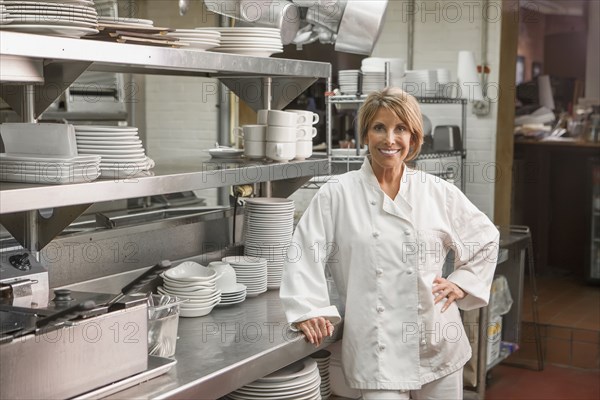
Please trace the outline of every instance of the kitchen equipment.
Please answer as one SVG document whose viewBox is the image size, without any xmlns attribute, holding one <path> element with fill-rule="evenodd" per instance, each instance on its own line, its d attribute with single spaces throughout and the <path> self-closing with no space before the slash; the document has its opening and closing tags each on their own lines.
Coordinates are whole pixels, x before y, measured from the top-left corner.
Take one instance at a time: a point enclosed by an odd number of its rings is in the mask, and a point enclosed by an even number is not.
<svg viewBox="0 0 600 400">
<path fill-rule="evenodd" d="M 299 45 L 309 44 L 318 40 L 322 43 L 329 44 L 335 44 L 335 50 L 359 54 L 371 54 L 382 28 L 383 18 L 387 5 L 387 0 L 370 0 L 367 4 L 363 1 L 332 0 L 327 2 L 321 1 L 297 0 L 290 1 L 285 0 L 258 2 L 243 0 L 203 0 L 209 11 L 239 20 L 242 26 L 261 26 L 279 29 L 283 45 L 293 43 Z"/>
<path fill-rule="evenodd" d="M 0 304 L 5 305 L 12 305 L 24 307 L 43 307 L 47 305 L 49 293 L 48 272 L 42 265 L 21 248 L 17 248 L 12 250 L 4 249 L 0 252 Z"/>
<path fill-rule="evenodd" d="M 177 333 L 180 310 L 179 306 L 183 300 L 175 296 L 163 295 L 152 295 L 148 297 L 148 354 L 163 357 L 172 357 L 176 351 Z"/>
<path fill-rule="evenodd" d="M 460 127 L 453 125 L 442 125 L 434 127 L 433 138 L 433 150 L 436 152 L 458 151 L 462 150 L 462 141 L 460 133 Z"/>
<path fill-rule="evenodd" d="M 147 310 L 145 298 L 123 297 L 112 310 L 105 306 L 114 295 L 110 294 L 71 291 L 64 289 L 55 291 L 55 297 L 43 307 L 22 307 L 11 305 L 0 305 L 0 399 L 69 398 L 147 370 L 148 365 L 147 346 Z"/>
<path fill-rule="evenodd" d="M 158 278 L 160 274 L 170 269 L 172 265 L 169 260 L 163 260 L 146 271 L 126 286 L 122 288 L 121 293 L 109 300 L 107 304 L 109 307 L 116 303 L 125 297 L 125 295 L 143 292 L 150 284 Z M 150 292 L 149 288 L 146 292 Z"/>
</svg>

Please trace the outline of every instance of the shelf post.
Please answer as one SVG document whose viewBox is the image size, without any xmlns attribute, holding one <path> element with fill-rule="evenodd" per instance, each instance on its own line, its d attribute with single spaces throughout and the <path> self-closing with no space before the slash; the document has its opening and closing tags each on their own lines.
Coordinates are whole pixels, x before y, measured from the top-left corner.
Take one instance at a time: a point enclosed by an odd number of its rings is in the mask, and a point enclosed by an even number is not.
<svg viewBox="0 0 600 400">
<path fill-rule="evenodd" d="M 263 77 L 263 105 L 264 109 L 271 110 L 272 102 L 272 79 L 269 75 L 269 77 Z M 272 186 L 271 181 L 261 182 L 260 195 L 263 197 L 272 197 Z"/>
</svg>

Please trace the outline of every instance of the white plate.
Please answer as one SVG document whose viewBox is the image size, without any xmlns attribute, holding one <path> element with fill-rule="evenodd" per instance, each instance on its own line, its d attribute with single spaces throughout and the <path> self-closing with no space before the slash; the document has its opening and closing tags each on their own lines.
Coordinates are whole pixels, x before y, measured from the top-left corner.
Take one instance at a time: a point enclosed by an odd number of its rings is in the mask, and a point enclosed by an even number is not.
<svg viewBox="0 0 600 400">
<path fill-rule="evenodd" d="M 144 155 L 146 151 L 142 148 L 134 149 L 111 149 L 109 150 L 105 149 L 101 149 L 93 147 L 78 146 L 78 150 L 79 154 L 90 154 L 109 155 L 121 158 L 121 157 L 130 156 L 135 157 L 139 155 Z"/>
<path fill-rule="evenodd" d="M 145 19 L 134 18 L 118 17 L 113 17 L 103 16 L 98 19 L 102 21 L 102 22 L 111 23 L 134 24 L 148 25 L 153 26 L 154 22 L 153 20 Z"/>
<path fill-rule="evenodd" d="M 82 156 L 79 155 L 70 157 L 46 155 L 42 156 L 33 154 L 16 154 L 0 153 L 0 161 L 12 161 L 17 162 L 21 161 L 32 162 L 65 162 L 69 163 L 86 162 L 99 162 L 100 158 L 99 156 L 90 155 Z"/>
<path fill-rule="evenodd" d="M 211 149 L 205 150 L 214 158 L 236 158 L 240 156 L 244 153 L 244 150 L 229 148 L 213 148 L 215 149 Z"/>
<path fill-rule="evenodd" d="M 84 149 L 113 150 L 117 150 L 138 149 L 142 148 L 141 140 L 139 143 L 107 142 L 100 142 L 102 141 L 95 142 L 91 142 L 83 141 L 86 143 L 82 143 L 82 141 L 77 141 L 77 148 Z"/>
<path fill-rule="evenodd" d="M 48 25 L 18 24 L 10 23 L 12 24 L 2 26 L 1 29 L 6 30 L 17 31 L 36 34 L 54 36 L 75 37 L 79 38 L 86 35 L 96 34 L 100 32 L 97 29 L 80 27 L 57 25 Z"/>
<path fill-rule="evenodd" d="M 317 368 L 317 362 L 309 358 L 304 358 L 285 367 L 271 374 L 257 380 L 259 382 L 282 382 L 301 377 L 311 373 Z"/>
<path fill-rule="evenodd" d="M 42 15 L 36 14 L 32 11 L 11 11 L 10 17 L 19 23 L 27 23 L 32 20 L 32 22 L 41 23 L 48 21 L 54 23 L 60 20 L 66 23 L 67 25 L 72 22 L 80 22 L 92 24 L 97 26 L 98 22 L 96 16 L 66 14 L 58 11 L 54 14 L 46 10 Z"/>
<path fill-rule="evenodd" d="M 143 142 L 139 139 L 133 138 L 110 140 L 112 138 L 97 137 L 93 137 L 93 139 L 84 139 L 79 135 L 76 140 L 78 145 L 107 146 L 134 146 L 132 145 L 141 146 Z"/>
<path fill-rule="evenodd" d="M 92 125 L 74 125 L 76 131 L 99 132 L 126 132 L 133 131 L 137 132 L 139 128 L 135 127 L 122 127 L 114 126 Z"/>
<path fill-rule="evenodd" d="M 180 309 L 180 317 L 199 317 L 207 315 L 211 312 L 214 307 L 215 306 L 213 306 L 208 308 L 188 309 Z"/>
<path fill-rule="evenodd" d="M 210 280 L 217 275 L 216 271 L 194 262 L 188 261 L 180 264 L 166 271 L 164 274 L 167 278 L 178 281 L 191 282 L 203 281 Z"/>
<path fill-rule="evenodd" d="M 94 4 L 92 0 L 68 0 L 52 2 L 21 1 L 7 0 L 5 1 L 1 1 L 0 4 L 3 5 L 6 10 L 10 10 L 12 8 L 27 8 L 46 9 L 50 8 L 63 9 L 80 10 L 98 13 L 93 6 Z"/>
</svg>

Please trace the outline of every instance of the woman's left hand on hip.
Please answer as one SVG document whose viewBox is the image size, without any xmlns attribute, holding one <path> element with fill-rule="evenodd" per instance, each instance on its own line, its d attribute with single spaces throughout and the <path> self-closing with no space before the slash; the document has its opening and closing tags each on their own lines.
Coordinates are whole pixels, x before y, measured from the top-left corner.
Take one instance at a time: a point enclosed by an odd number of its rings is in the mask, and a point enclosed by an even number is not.
<svg viewBox="0 0 600 400">
<path fill-rule="evenodd" d="M 443 312 L 456 300 L 464 298 L 466 294 L 461 288 L 452 282 L 444 278 L 438 276 L 434 279 L 433 284 L 433 288 L 432 292 L 435 297 L 434 304 L 438 303 L 445 298 L 446 300 L 441 310 Z"/>
</svg>

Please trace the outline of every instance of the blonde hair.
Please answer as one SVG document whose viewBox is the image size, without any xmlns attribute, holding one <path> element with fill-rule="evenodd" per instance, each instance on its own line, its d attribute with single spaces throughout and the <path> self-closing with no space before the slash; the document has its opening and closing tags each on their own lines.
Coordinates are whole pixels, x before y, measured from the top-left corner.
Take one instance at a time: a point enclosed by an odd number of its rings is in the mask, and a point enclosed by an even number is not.
<svg viewBox="0 0 600 400">
<path fill-rule="evenodd" d="M 411 95 L 399 88 L 389 87 L 379 91 L 370 93 L 361 107 L 358 113 L 358 124 L 361 140 L 364 144 L 367 138 L 369 128 L 377 113 L 382 108 L 393 112 L 407 127 L 411 134 L 411 146 L 405 161 L 410 161 L 417 157 L 421 149 L 423 142 L 423 125 L 422 116 L 419 105 L 416 99 Z"/>
</svg>

